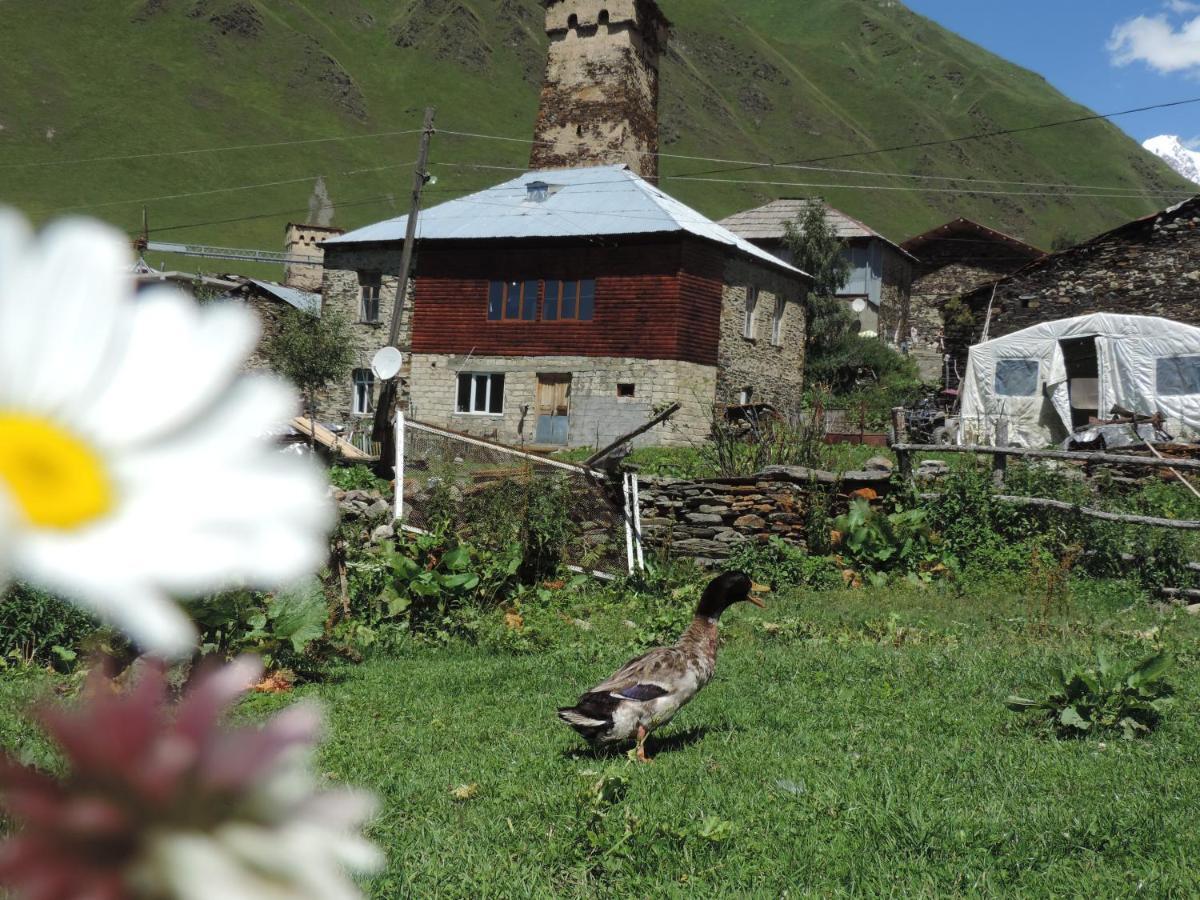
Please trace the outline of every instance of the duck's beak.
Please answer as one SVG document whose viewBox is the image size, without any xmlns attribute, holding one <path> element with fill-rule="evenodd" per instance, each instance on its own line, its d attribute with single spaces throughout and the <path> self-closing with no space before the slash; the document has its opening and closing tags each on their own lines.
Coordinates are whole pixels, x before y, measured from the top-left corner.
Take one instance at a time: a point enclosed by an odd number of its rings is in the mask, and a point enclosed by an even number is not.
<svg viewBox="0 0 1200 900">
<path fill-rule="evenodd" d="M 770 587 L 756 583 L 752 583 L 751 591 L 747 598 L 749 602 L 760 608 L 766 608 L 766 604 L 755 594 L 763 594 L 772 592 Z"/>
</svg>

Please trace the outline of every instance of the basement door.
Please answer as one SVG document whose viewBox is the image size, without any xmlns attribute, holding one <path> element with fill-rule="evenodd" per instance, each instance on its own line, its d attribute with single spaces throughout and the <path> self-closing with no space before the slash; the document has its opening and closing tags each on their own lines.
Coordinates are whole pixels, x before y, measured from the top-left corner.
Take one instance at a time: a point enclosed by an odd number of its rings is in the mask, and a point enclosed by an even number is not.
<svg viewBox="0 0 1200 900">
<path fill-rule="evenodd" d="M 536 405 L 537 410 L 536 443 L 551 445 L 566 445 L 569 433 L 570 393 L 572 376 L 568 374 L 538 374 Z"/>
</svg>

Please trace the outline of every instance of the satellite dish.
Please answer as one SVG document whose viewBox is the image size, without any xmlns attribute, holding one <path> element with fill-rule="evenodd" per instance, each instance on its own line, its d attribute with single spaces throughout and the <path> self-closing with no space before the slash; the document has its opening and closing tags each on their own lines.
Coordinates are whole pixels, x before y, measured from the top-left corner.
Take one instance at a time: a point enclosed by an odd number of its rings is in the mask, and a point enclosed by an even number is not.
<svg viewBox="0 0 1200 900">
<path fill-rule="evenodd" d="M 398 375 L 402 367 L 403 357 L 399 350 L 391 346 L 387 346 L 377 351 L 372 360 L 372 368 L 377 377 L 383 380 L 389 380 Z"/>
<path fill-rule="evenodd" d="M 851 305 L 852 310 L 856 313 L 863 313 L 867 308 L 867 304 L 865 300 L 861 298 L 858 298 L 853 301 Z"/>
</svg>

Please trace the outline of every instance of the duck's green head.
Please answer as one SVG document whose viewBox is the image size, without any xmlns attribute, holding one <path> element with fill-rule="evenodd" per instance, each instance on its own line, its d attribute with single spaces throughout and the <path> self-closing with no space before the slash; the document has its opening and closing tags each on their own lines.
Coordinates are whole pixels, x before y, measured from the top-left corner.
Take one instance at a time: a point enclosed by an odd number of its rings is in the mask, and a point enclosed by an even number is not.
<svg viewBox="0 0 1200 900">
<path fill-rule="evenodd" d="M 729 606 L 739 602 L 746 601 L 760 607 L 766 606 L 755 594 L 768 592 L 769 589 L 755 583 L 749 576 L 742 572 L 729 572 L 716 577 L 704 591 L 695 615 L 717 620 Z"/>
</svg>

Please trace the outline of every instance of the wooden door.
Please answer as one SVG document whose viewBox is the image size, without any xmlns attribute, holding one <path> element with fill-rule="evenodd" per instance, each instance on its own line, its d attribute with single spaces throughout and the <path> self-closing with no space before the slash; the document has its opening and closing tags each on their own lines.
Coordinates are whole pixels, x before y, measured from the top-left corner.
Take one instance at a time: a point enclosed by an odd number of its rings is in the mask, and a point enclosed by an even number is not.
<svg viewBox="0 0 1200 900">
<path fill-rule="evenodd" d="M 571 374 L 539 374 L 538 379 L 536 403 L 537 418 L 536 441 L 540 444 L 566 445 L 568 439 L 569 429 Z"/>
</svg>

